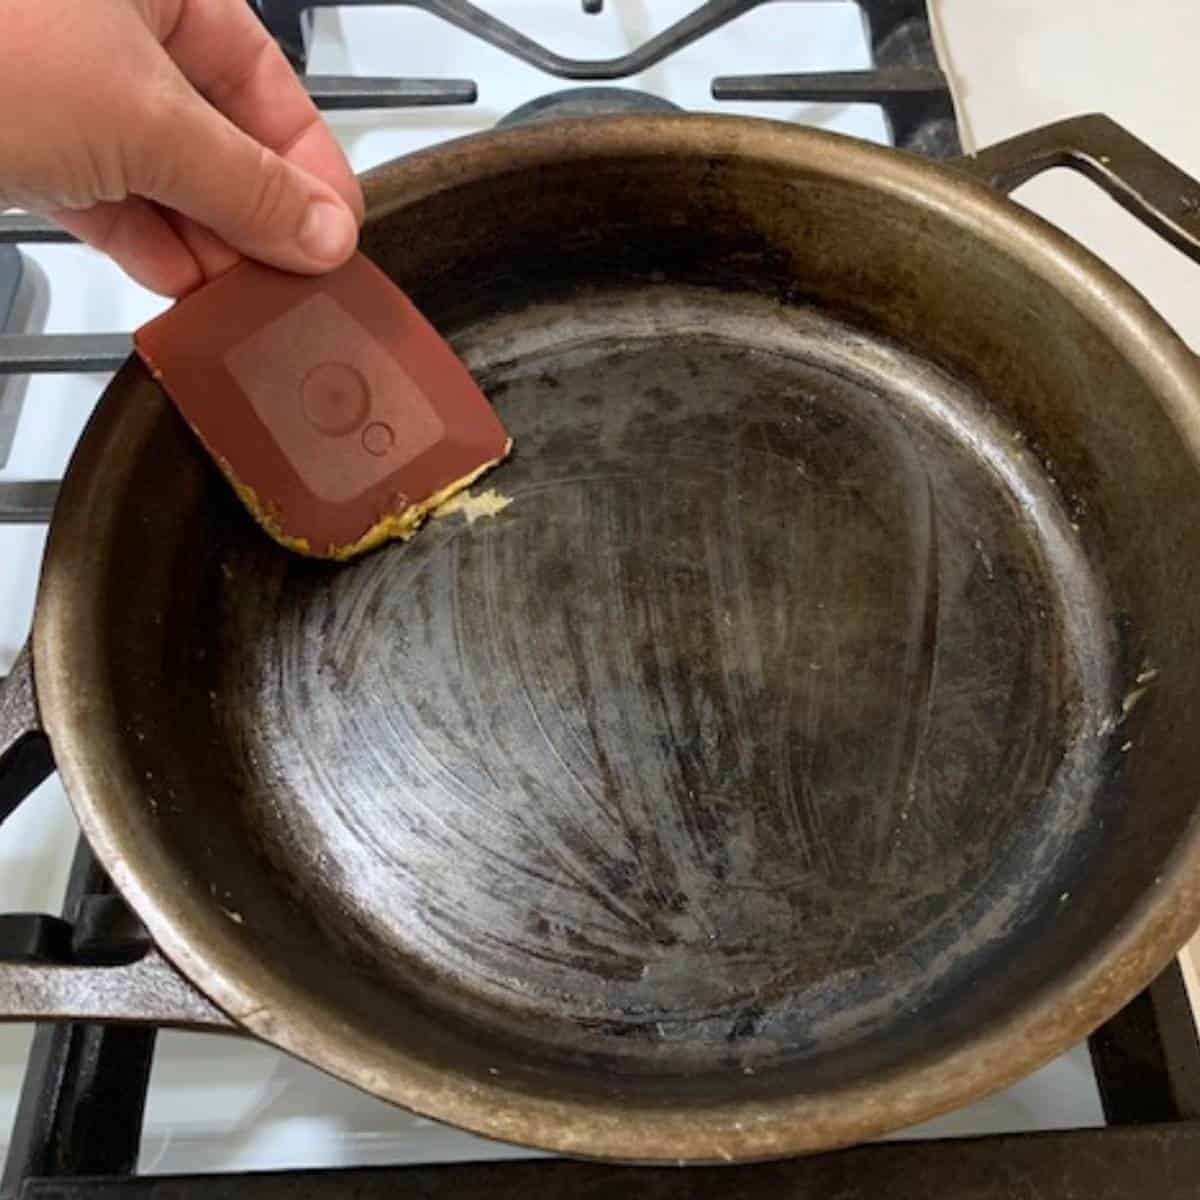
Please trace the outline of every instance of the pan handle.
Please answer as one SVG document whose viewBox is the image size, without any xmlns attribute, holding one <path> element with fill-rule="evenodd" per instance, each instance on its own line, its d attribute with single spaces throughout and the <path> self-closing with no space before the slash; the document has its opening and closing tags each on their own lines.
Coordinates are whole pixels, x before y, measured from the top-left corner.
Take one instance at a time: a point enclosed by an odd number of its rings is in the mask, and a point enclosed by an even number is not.
<svg viewBox="0 0 1200 1200">
<path fill-rule="evenodd" d="M 987 147 L 977 153 L 954 160 L 953 164 L 1007 194 L 1046 169 L 1068 167 L 1086 176 L 1113 197 L 1116 202 L 1194 261 L 1200 262 L 1200 184 L 1105 114 L 1089 114 L 1056 122 Z"/>
<path fill-rule="evenodd" d="M 54 764 L 49 742 L 42 728 L 35 695 L 30 646 L 26 645 L 19 654 L 11 671 L 0 680 L 0 824 L 4 821 L 33 790 L 53 772 Z"/>
<path fill-rule="evenodd" d="M 211 1031 L 238 1032 L 231 1020 L 194 988 L 152 947 L 136 962 L 109 967 L 35 963 L 0 962 L 0 1021 L 134 1023 Z"/>
<path fill-rule="evenodd" d="M 144 929 L 116 894 L 91 889 L 74 907 L 70 921 L 38 914 L 0 915 L 0 1021 L 91 1021 L 105 1023 L 148 1023 L 184 1028 L 237 1031 L 231 1020 L 177 972 L 147 939 Z M 54 771 L 53 755 L 38 712 L 31 652 L 28 644 L 20 653 L 10 673 L 0 679 L 0 823 Z M 105 877 L 102 886 L 112 889 Z"/>
</svg>

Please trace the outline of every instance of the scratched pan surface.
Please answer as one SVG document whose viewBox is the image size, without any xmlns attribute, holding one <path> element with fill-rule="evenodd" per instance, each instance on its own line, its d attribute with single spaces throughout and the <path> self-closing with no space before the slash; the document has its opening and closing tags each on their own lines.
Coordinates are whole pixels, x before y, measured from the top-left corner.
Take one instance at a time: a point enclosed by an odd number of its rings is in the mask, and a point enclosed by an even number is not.
<svg viewBox="0 0 1200 1200">
<path fill-rule="evenodd" d="M 1011 441 L 972 422 L 972 396 L 912 358 L 817 315 L 690 290 L 655 286 L 526 310 L 473 328 L 459 343 L 520 447 L 492 483 L 511 503 L 492 521 L 438 520 L 417 540 L 341 570 L 282 560 L 256 539 L 225 563 L 225 712 L 247 782 L 247 818 L 278 868 L 361 954 L 465 1017 L 545 1050 L 639 1072 L 758 1071 L 862 1034 L 940 989 L 966 984 L 995 931 L 1036 890 L 1061 894 L 1051 862 L 1032 878 L 1030 864 L 1088 819 L 1090 796 L 1048 798 L 1071 773 L 1095 774 L 1104 745 L 1092 739 L 1070 749 L 1065 700 L 1097 702 L 1106 683 L 1086 576 L 1044 482 L 1011 461 Z M 1039 498 L 1036 522 L 1018 521 L 1018 492 Z"/>
<path fill-rule="evenodd" d="M 649 119 L 499 134 L 401 162 L 371 179 L 364 246 L 451 338 L 494 401 L 518 448 L 487 482 L 510 502 L 492 519 L 437 518 L 417 538 L 340 567 L 287 555 L 261 536 L 136 364 L 119 375 L 81 446 L 56 517 L 42 602 L 38 668 L 60 763 L 91 839 L 169 958 L 247 1028 L 380 1095 L 495 1136 L 571 1152 L 648 1160 L 751 1158 L 817 1149 L 872 1135 L 977 1095 L 1063 1048 L 1127 999 L 1178 944 L 1194 900 L 1172 862 L 1196 808 L 1200 552 L 1200 483 L 1181 425 L 1196 369 L 1123 285 L 1058 235 L 949 171 L 836 139 L 734 121 Z"/>
</svg>

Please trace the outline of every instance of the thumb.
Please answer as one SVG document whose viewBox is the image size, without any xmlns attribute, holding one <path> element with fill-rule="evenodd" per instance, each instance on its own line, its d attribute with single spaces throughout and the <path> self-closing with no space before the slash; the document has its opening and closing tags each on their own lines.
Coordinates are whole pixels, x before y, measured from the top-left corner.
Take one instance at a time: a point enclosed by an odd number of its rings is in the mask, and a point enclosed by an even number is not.
<svg viewBox="0 0 1200 1200">
<path fill-rule="evenodd" d="M 305 273 L 321 273 L 339 265 L 351 255 L 357 242 L 358 223 L 351 209 L 332 187 L 248 136 L 190 88 L 180 87 L 180 93 L 150 117 L 151 130 L 143 130 L 129 159 L 130 189 L 209 228 L 240 253 L 284 269 Z"/>
</svg>

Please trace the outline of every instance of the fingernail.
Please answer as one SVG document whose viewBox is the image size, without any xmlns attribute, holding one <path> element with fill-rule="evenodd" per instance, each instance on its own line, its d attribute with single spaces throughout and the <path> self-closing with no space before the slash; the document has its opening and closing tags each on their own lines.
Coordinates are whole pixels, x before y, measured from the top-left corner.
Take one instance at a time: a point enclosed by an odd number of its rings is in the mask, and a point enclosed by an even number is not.
<svg viewBox="0 0 1200 1200">
<path fill-rule="evenodd" d="M 357 236 L 357 226 L 347 208 L 325 200 L 316 200 L 310 204 L 303 219 L 299 233 L 299 240 L 304 251 L 314 259 L 323 262 L 337 262 L 347 256 Z"/>
</svg>

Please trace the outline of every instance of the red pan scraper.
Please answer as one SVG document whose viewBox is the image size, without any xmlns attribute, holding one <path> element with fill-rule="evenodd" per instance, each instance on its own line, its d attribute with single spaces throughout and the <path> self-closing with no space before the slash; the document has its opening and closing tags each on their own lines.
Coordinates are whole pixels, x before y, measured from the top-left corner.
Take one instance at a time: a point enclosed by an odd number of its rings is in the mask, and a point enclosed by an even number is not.
<svg viewBox="0 0 1200 1200">
<path fill-rule="evenodd" d="M 410 538 L 427 514 L 508 455 L 512 441 L 464 365 L 412 303 L 372 262 L 357 253 L 346 265 L 325 276 L 305 278 L 247 261 L 206 285 L 134 333 L 137 351 L 262 527 L 283 546 L 314 557 L 348 559 L 393 538 Z"/>
</svg>

